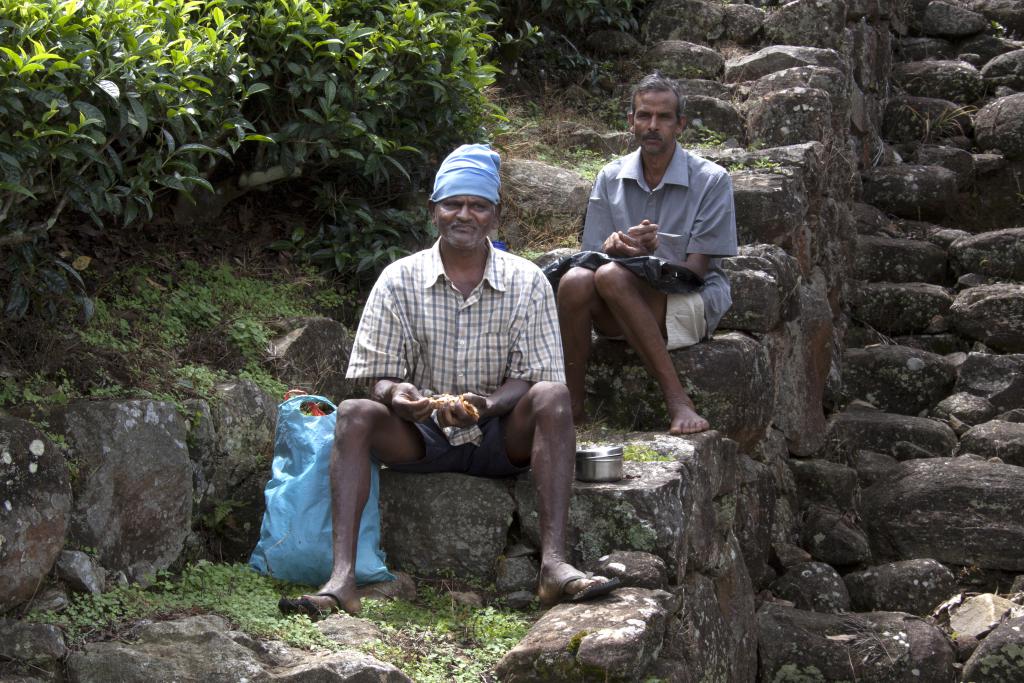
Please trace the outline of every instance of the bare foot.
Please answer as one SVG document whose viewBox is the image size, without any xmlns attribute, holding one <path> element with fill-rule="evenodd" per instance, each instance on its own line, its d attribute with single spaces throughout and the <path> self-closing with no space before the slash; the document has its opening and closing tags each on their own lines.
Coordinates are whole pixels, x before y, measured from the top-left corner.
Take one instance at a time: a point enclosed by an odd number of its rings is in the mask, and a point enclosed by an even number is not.
<svg viewBox="0 0 1024 683">
<path fill-rule="evenodd" d="M 538 596 L 542 605 L 551 606 L 563 600 L 570 600 L 598 586 L 609 585 L 608 591 L 595 593 L 590 597 L 597 597 L 608 592 L 619 585 L 618 580 L 612 585 L 606 577 L 594 576 L 588 576 L 571 565 L 564 562 L 559 562 L 549 566 L 542 566 L 539 579 Z"/>
<path fill-rule="evenodd" d="M 708 421 L 697 413 L 692 405 L 682 404 L 671 411 L 671 421 L 669 433 L 675 435 L 695 433 L 701 432 L 709 429 L 710 425 Z"/>
<path fill-rule="evenodd" d="M 303 614 L 314 621 L 323 618 L 340 610 L 354 616 L 361 612 L 361 601 L 354 586 L 343 586 L 334 589 L 329 581 L 317 594 L 303 595 L 296 599 L 282 598 L 278 605 L 280 610 L 285 614 Z"/>
</svg>

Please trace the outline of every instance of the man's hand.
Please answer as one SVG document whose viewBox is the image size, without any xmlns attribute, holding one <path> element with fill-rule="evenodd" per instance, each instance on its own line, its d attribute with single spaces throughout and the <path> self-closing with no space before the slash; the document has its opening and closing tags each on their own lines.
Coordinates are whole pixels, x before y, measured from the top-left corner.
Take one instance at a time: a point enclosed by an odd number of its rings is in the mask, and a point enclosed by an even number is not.
<svg viewBox="0 0 1024 683">
<path fill-rule="evenodd" d="M 656 250 L 658 242 L 657 230 L 659 226 L 645 219 L 639 225 L 631 227 L 626 231 L 615 231 L 605 241 L 602 246 L 602 251 L 611 256 L 635 256 L 650 255 Z"/>
<path fill-rule="evenodd" d="M 432 411 L 430 399 L 421 395 L 418 389 L 410 383 L 404 382 L 394 384 L 389 390 L 390 398 L 386 403 L 398 418 L 412 422 L 419 422 L 428 418 Z"/>
<path fill-rule="evenodd" d="M 467 427 L 477 423 L 486 413 L 489 407 L 489 402 L 485 397 L 470 393 L 465 393 L 453 401 L 444 401 L 437 409 L 437 422 L 441 426 Z"/>
</svg>

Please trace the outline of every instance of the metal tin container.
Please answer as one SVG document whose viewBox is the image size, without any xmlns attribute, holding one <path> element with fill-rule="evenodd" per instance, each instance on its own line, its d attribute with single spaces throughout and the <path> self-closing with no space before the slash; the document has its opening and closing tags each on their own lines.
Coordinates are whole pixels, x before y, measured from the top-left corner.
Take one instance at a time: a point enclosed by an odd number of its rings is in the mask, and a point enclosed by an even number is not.
<svg viewBox="0 0 1024 683">
<path fill-rule="evenodd" d="M 623 446 L 594 446 L 576 450 L 576 460 L 575 475 L 577 480 L 585 482 L 614 482 L 623 478 Z"/>
</svg>

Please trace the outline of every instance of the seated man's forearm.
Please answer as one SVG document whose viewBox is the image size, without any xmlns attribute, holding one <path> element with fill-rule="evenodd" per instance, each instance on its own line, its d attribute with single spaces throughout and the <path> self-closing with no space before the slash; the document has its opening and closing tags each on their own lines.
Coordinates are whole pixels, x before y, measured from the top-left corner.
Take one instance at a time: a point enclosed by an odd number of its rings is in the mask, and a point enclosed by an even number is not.
<svg viewBox="0 0 1024 683">
<path fill-rule="evenodd" d="M 533 383 L 525 380 L 513 379 L 508 379 L 493 393 L 487 397 L 487 406 L 481 413 L 481 417 L 501 416 L 509 413 L 528 390 Z"/>
</svg>

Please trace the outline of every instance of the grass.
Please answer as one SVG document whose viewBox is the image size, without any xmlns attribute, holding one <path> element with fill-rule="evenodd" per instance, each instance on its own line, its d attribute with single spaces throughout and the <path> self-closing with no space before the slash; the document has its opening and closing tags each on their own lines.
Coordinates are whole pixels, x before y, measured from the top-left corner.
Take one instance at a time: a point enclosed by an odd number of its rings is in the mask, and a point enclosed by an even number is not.
<svg viewBox="0 0 1024 683">
<path fill-rule="evenodd" d="M 60 612 L 32 612 L 24 618 L 29 621 L 56 625 L 64 631 L 70 648 L 81 648 L 86 642 L 124 638 L 139 619 L 167 620 L 198 613 L 215 613 L 228 619 L 236 627 L 254 637 L 279 640 L 296 647 L 312 650 L 338 650 L 344 646 L 327 638 L 304 616 L 282 616 L 276 607 L 279 595 L 309 592 L 309 587 L 295 585 L 261 576 L 246 565 L 202 562 L 188 567 L 179 577 L 161 574 L 147 590 L 136 586 L 121 587 L 100 595 L 81 594 L 74 597 L 68 607 Z M 446 593 L 452 584 L 421 584 L 416 601 L 363 600 L 363 617 L 379 627 L 381 639 L 359 646 L 362 650 L 401 669 L 418 683 L 486 680 L 500 658 L 526 635 L 534 616 L 530 613 L 507 610 L 494 606 L 472 607 L 456 602 Z"/>
</svg>

